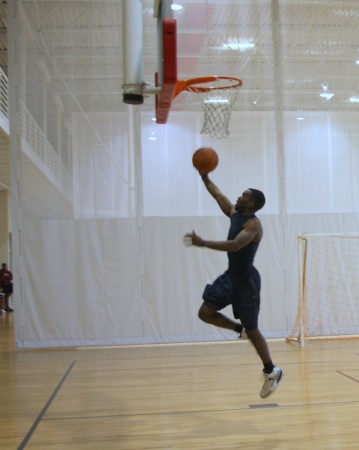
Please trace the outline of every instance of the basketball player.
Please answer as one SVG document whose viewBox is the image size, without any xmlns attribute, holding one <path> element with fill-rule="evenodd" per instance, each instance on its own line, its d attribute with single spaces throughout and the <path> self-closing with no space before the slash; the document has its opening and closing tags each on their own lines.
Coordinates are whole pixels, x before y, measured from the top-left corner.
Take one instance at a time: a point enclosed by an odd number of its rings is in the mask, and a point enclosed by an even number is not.
<svg viewBox="0 0 359 450">
<path fill-rule="evenodd" d="M 264 365 L 263 373 L 264 383 L 260 393 L 261 398 L 266 398 L 274 392 L 283 376 L 283 371 L 273 364 L 266 341 L 258 328 L 258 318 L 260 306 L 260 293 L 261 281 L 259 273 L 253 265 L 254 258 L 263 234 L 263 229 L 260 221 L 254 213 L 265 205 L 265 195 L 257 189 L 249 189 L 244 192 L 234 206 L 230 201 L 209 178 L 206 173 L 202 179 L 208 191 L 214 198 L 225 215 L 230 218 L 230 227 L 227 241 L 216 241 L 204 240 L 194 232 L 185 234 L 185 239 L 195 246 L 208 248 L 227 252 L 229 262 L 228 269 L 211 284 L 207 284 L 203 293 L 203 303 L 199 310 L 199 318 L 204 322 L 240 333 L 244 327 L 247 335 L 255 348 Z M 241 325 L 219 312 L 228 305 L 232 305 L 234 317 L 241 320 Z"/>
</svg>

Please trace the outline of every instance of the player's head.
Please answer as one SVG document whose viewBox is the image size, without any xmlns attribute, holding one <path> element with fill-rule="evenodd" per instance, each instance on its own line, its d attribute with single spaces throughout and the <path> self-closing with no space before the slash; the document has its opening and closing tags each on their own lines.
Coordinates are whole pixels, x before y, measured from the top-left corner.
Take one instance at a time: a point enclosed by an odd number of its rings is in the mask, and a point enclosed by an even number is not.
<svg viewBox="0 0 359 450">
<path fill-rule="evenodd" d="M 265 196 L 263 192 L 257 189 L 251 188 L 248 189 L 248 190 L 253 201 L 255 210 L 256 211 L 260 210 L 265 204 L 266 201 Z"/>
<path fill-rule="evenodd" d="M 236 211 L 241 214 L 246 214 L 253 213 L 257 211 L 263 207 L 265 203 L 265 198 L 264 193 L 256 189 L 250 188 L 243 192 L 242 196 L 238 198 L 235 207 Z"/>
</svg>

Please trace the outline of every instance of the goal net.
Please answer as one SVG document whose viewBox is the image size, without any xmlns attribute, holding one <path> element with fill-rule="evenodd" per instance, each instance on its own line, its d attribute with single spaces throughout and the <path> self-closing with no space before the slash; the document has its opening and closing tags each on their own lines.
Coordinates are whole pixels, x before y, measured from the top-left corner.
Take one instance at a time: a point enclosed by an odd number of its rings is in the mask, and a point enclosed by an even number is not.
<svg viewBox="0 0 359 450">
<path fill-rule="evenodd" d="M 335 233 L 319 234 L 309 233 L 298 236 L 299 278 L 299 289 L 298 308 L 296 320 L 292 333 L 287 340 L 299 340 L 303 345 L 305 339 L 323 337 L 329 338 L 342 337 L 359 337 L 359 233 Z"/>
</svg>

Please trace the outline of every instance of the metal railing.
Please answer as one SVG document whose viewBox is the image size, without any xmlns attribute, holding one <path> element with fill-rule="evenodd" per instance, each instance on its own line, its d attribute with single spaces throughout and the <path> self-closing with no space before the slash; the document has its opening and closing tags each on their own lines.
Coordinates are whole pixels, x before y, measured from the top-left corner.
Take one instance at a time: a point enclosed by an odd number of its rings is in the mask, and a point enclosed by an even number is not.
<svg viewBox="0 0 359 450">
<path fill-rule="evenodd" d="M 27 109 L 25 104 L 22 101 L 21 128 L 22 136 L 31 149 L 51 173 L 59 184 L 61 191 L 69 193 L 72 189 L 72 179 L 71 175 L 62 162 L 59 156 L 49 142 L 47 138 Z M 9 119 L 9 94 L 8 77 L 0 66 L 0 114 L 1 112 L 8 121 Z"/>
<path fill-rule="evenodd" d="M 72 192 L 72 179 L 70 174 L 62 162 L 59 156 L 51 145 L 46 136 L 41 129 L 26 107 L 26 106 L 22 101 L 21 116 L 21 135 L 30 148 L 47 168 L 59 183 L 60 187 L 63 192 Z"/>
<path fill-rule="evenodd" d="M 0 68 L 0 111 L 8 120 L 9 118 L 9 108 L 8 89 L 8 78 L 7 76 L 1 67 Z"/>
</svg>

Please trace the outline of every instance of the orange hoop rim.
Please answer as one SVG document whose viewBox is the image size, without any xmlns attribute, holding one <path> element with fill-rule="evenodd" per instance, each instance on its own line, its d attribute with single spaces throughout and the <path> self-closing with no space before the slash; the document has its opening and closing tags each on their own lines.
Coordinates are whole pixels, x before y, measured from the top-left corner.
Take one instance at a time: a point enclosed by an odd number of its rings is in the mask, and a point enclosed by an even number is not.
<svg viewBox="0 0 359 450">
<path fill-rule="evenodd" d="M 231 76 L 207 76 L 205 77 L 199 77 L 186 80 L 178 80 L 176 86 L 174 96 L 175 97 L 185 90 L 189 92 L 198 93 L 204 93 L 213 91 L 218 90 L 224 90 L 236 88 L 241 87 L 243 83 L 241 79 Z M 213 87 L 211 86 L 207 87 L 199 86 L 192 90 L 191 87 L 197 84 L 210 83 L 218 80 L 225 80 L 232 81 L 232 84 L 221 86 L 217 86 Z"/>
</svg>

